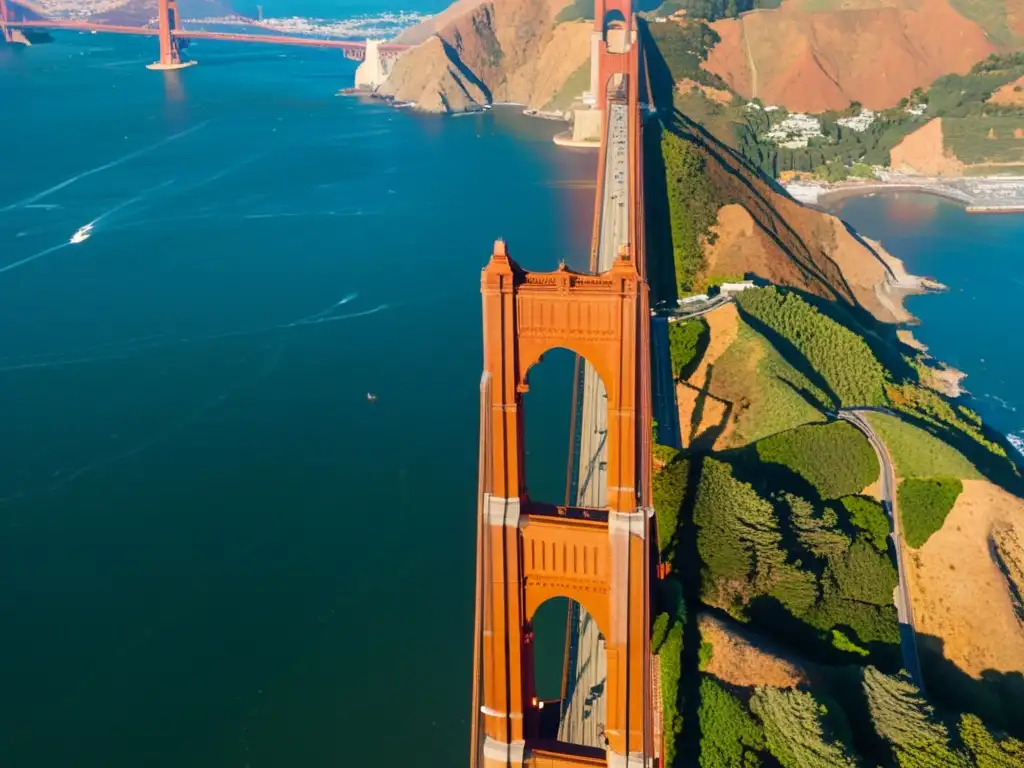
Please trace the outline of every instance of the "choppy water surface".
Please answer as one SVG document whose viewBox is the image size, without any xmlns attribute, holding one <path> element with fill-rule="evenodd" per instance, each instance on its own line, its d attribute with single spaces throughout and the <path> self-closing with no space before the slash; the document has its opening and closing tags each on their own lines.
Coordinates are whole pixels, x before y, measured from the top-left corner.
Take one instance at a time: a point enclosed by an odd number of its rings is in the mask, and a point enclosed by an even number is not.
<svg viewBox="0 0 1024 768">
<path fill-rule="evenodd" d="M 153 41 L 62 34 L 57 43 L 20 52 L 0 48 L 0 103 L 4 104 L 4 166 L 0 178 L 0 532 L 0 613 L 5 617 L 0 669 L 0 764 L 11 767 L 428 765 L 448 768 L 465 760 L 468 731 L 480 332 L 479 271 L 496 236 L 507 236 L 514 256 L 533 269 L 585 263 L 593 192 L 562 183 L 593 178 L 594 157 L 555 150 L 552 126 L 506 112 L 455 120 L 425 119 L 332 95 L 351 81 L 354 65 L 326 52 L 203 44 L 190 49 L 201 65 L 177 75 L 149 73 Z M 542 487 L 559 488 L 561 447 L 568 388 L 533 392 L 532 475 Z M 92 223 L 89 239 L 69 245 L 75 230 Z"/>
<path fill-rule="evenodd" d="M 911 273 L 932 276 L 950 288 L 944 293 L 909 298 L 906 308 L 921 320 L 921 326 L 914 330 L 915 336 L 928 346 L 931 354 L 968 374 L 964 384 L 971 394 L 972 405 L 984 418 L 1018 445 L 1024 458 L 1024 322 L 1021 318 L 1024 292 L 1024 214 L 968 214 L 961 206 L 930 195 L 902 193 L 845 200 L 837 213 L 865 235 L 881 241 L 887 250 L 903 260 Z"/>
</svg>

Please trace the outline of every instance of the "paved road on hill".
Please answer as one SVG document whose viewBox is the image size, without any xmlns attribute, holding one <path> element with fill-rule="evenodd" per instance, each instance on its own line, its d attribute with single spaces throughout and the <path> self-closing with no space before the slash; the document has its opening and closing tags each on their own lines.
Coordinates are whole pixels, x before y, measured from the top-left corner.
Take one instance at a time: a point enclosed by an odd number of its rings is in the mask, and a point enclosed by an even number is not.
<svg viewBox="0 0 1024 768">
<path fill-rule="evenodd" d="M 570 627 L 570 659 L 575 661 L 575 668 L 569 670 L 570 680 L 559 729 L 559 740 L 582 745 L 604 748 L 606 666 L 604 637 L 586 611 L 579 609 L 576 621 Z M 600 215 L 597 269 L 599 273 L 609 270 L 622 245 L 628 242 L 629 211 L 628 148 L 628 108 L 624 103 L 609 106 L 605 174 Z M 579 463 L 575 500 L 578 506 L 602 508 L 607 506 L 607 395 L 604 384 L 591 365 L 585 362 L 579 417 L 580 440 Z"/>
<path fill-rule="evenodd" d="M 903 665 L 915 683 L 923 692 L 924 688 L 916 642 L 916 629 L 914 623 L 912 604 L 903 556 L 903 541 L 900 518 L 896 504 L 896 484 L 894 468 L 885 445 L 866 418 L 868 411 L 860 410 L 839 411 L 838 417 L 858 428 L 868 439 L 878 458 L 881 469 L 881 494 L 883 507 L 892 522 L 891 537 L 895 545 L 898 575 L 898 597 L 896 603 L 900 628 Z"/>
</svg>

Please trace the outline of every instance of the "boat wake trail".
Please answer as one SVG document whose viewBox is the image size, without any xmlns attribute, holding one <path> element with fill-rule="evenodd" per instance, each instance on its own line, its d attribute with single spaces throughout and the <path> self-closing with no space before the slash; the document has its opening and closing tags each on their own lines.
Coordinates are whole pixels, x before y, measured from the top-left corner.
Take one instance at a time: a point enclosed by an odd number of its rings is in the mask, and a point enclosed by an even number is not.
<svg viewBox="0 0 1024 768">
<path fill-rule="evenodd" d="M 145 190 L 138 195 L 119 204 L 108 210 L 85 226 L 92 228 L 115 213 L 135 203 L 142 201 L 146 196 L 169 186 L 174 183 L 174 180 L 168 180 L 149 189 Z"/>
<path fill-rule="evenodd" d="M 64 242 L 60 244 L 46 249 L 23 259 L 4 266 L 0 270 L 0 274 L 2 274 L 60 250 L 72 244 L 69 242 Z"/>
<path fill-rule="evenodd" d="M 156 143 L 132 152 L 122 157 L 78 174 L 26 199 L 8 205 L 0 209 L 1 213 L 28 206 L 87 177 L 115 167 L 121 165 L 198 131 L 207 125 L 210 121 L 204 121 L 198 125 L 172 135 Z"/>
<path fill-rule="evenodd" d="M 146 352 L 185 345 L 214 342 L 226 339 L 247 337 L 311 326 L 344 321 L 376 314 L 390 308 L 389 304 L 381 304 L 367 310 L 338 314 L 334 314 L 337 309 L 356 299 L 358 295 L 353 293 L 346 296 L 325 309 L 290 322 L 199 336 L 172 338 L 161 336 L 142 337 L 61 353 L 45 353 L 0 359 L 0 373 L 81 365 L 127 359 Z"/>
</svg>

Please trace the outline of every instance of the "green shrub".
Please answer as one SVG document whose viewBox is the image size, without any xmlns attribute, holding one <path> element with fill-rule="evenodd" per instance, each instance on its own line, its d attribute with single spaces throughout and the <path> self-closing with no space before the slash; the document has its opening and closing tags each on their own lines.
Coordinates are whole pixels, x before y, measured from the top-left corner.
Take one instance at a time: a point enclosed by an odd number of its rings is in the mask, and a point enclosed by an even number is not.
<svg viewBox="0 0 1024 768">
<path fill-rule="evenodd" d="M 700 768 L 751 768 L 760 764 L 756 753 L 764 748 L 764 738 L 762 732 L 741 701 L 712 679 L 706 676 L 700 681 L 700 704 L 698 712 L 701 736 L 700 741 Z"/>
<path fill-rule="evenodd" d="M 882 507 L 877 501 L 868 497 L 856 495 L 850 495 L 840 499 L 841 504 L 849 514 L 851 523 L 866 533 L 865 538 L 881 552 L 886 552 L 888 548 L 888 538 L 890 534 L 891 524 Z"/>
<path fill-rule="evenodd" d="M 734 415 L 735 423 L 731 440 L 732 445 L 746 445 L 764 437 L 781 432 L 806 423 L 823 421 L 823 414 L 800 393 L 806 393 L 821 408 L 830 407 L 829 397 L 812 384 L 807 377 L 787 362 L 771 343 L 741 318 L 736 338 L 714 364 L 712 386 L 715 396 L 735 403 Z M 751 376 L 751 360 L 757 360 L 756 367 Z"/>
<path fill-rule="evenodd" d="M 590 20 L 594 19 L 595 11 L 595 4 L 594 0 L 575 0 L 562 9 L 557 15 L 555 19 L 556 24 L 579 19 L 586 19 Z"/>
<path fill-rule="evenodd" d="M 740 293 L 737 299 L 742 310 L 787 340 L 805 359 L 807 364 L 821 375 L 843 406 L 879 406 L 886 402 L 884 387 L 886 373 L 866 342 L 859 335 L 823 314 L 796 294 L 773 287 L 749 290 Z"/>
<path fill-rule="evenodd" d="M 893 602 L 893 593 L 898 581 L 897 571 L 888 556 L 879 552 L 863 538 L 859 537 L 842 556 L 831 558 L 825 576 L 832 579 L 840 595 L 846 599 L 881 606 L 891 606 Z"/>
<path fill-rule="evenodd" d="M 877 733 L 892 745 L 898 764 L 903 768 L 965 768 L 970 764 L 965 757 L 951 748 L 947 728 L 938 720 L 933 709 L 925 700 L 904 671 L 895 676 L 887 675 L 871 666 L 864 669 L 863 685 L 873 722 Z"/>
<path fill-rule="evenodd" d="M 836 742 L 826 732 L 823 720 L 828 711 L 809 692 L 766 687 L 758 687 L 751 698 L 750 709 L 763 723 L 765 740 L 768 750 L 784 768 L 853 768 L 856 764 L 841 743 Z"/>
<path fill-rule="evenodd" d="M 709 641 L 702 641 L 698 653 L 698 666 L 701 671 L 703 671 L 707 669 L 711 662 L 713 657 L 713 644 Z"/>
<path fill-rule="evenodd" d="M 709 331 L 707 324 L 703 319 L 699 319 L 675 323 L 669 323 L 668 327 L 670 359 L 674 378 L 682 378 L 684 374 L 684 369 L 691 365 L 696 357 L 702 340 Z"/>
<path fill-rule="evenodd" d="M 867 419 L 884 443 L 894 464 L 897 475 L 901 477 L 924 477 L 933 475 L 957 477 L 964 479 L 979 479 L 981 476 L 972 464 L 957 450 L 927 432 L 892 415 L 874 412 L 867 414 Z"/>
<path fill-rule="evenodd" d="M 960 719 L 959 730 L 961 739 L 972 755 L 977 768 L 1019 768 L 1024 765 L 1024 741 L 1015 738 L 1005 737 L 998 739 L 987 729 L 981 719 L 972 714 L 963 714 Z"/>
<path fill-rule="evenodd" d="M 671 765 L 674 758 L 676 743 L 682 730 L 682 720 L 680 694 L 680 682 L 682 673 L 683 621 L 679 620 L 670 623 L 667 614 L 662 614 L 658 618 L 666 617 L 663 623 L 668 626 L 656 651 L 659 662 L 662 701 L 663 728 L 665 747 L 665 765 Z"/>
<path fill-rule="evenodd" d="M 718 76 L 702 68 L 701 64 L 706 60 L 709 52 L 720 40 L 719 36 L 712 28 L 701 22 L 692 22 L 687 24 L 654 24 L 647 27 L 651 37 L 663 59 L 671 75 L 673 83 L 685 78 L 707 85 L 719 88 L 727 88 L 725 82 Z"/>
<path fill-rule="evenodd" d="M 704 270 L 705 260 L 701 241 L 716 221 L 719 204 L 706 173 L 704 156 L 690 143 L 667 130 L 662 133 L 662 154 L 664 161 L 675 276 L 678 295 L 684 295 L 698 287 L 698 277 Z"/>
<path fill-rule="evenodd" d="M 713 459 L 704 459 L 694 509 L 694 521 L 698 528 L 697 545 L 704 567 L 704 582 L 705 602 L 716 604 L 715 594 L 722 588 L 738 589 L 736 596 L 741 598 L 768 591 L 774 568 L 785 562 L 786 554 L 780 547 L 781 536 L 778 531 L 772 504 L 759 497 L 751 485 L 736 480 L 729 465 Z"/>
<path fill-rule="evenodd" d="M 885 643 L 899 645 L 900 639 L 897 613 L 894 605 L 878 606 L 844 598 L 831 580 L 825 580 L 820 601 L 802 617 L 813 626 L 827 632 L 838 627 L 847 627 L 853 631 L 861 643 Z"/>
<path fill-rule="evenodd" d="M 922 546 L 930 536 L 941 528 L 945 519 L 964 487 L 958 478 L 944 477 L 934 478 L 908 478 L 899 485 L 897 496 L 903 536 L 909 546 L 916 549 Z"/>
<path fill-rule="evenodd" d="M 878 478 L 880 472 L 876 455 L 864 435 L 853 426 L 845 422 L 838 421 L 823 425 L 806 425 L 763 439 L 756 444 L 757 454 L 762 461 L 786 466 L 805 479 L 815 487 L 822 498 L 831 499 L 860 492 Z"/>
<path fill-rule="evenodd" d="M 887 385 L 886 390 L 889 401 L 895 409 L 912 415 L 940 428 L 951 428 L 961 432 L 997 456 L 1005 458 L 1006 452 L 1002 446 L 986 438 L 977 422 L 972 417 L 965 417 L 955 410 L 949 401 L 934 390 L 913 383 L 905 383 L 900 385 Z M 931 470 L 928 474 L 936 474 L 935 470 Z"/>
<path fill-rule="evenodd" d="M 831 632 L 833 648 L 843 651 L 851 652 L 865 657 L 870 655 L 866 649 L 860 647 L 851 640 L 840 630 L 832 628 Z"/>
<path fill-rule="evenodd" d="M 680 456 L 681 452 L 677 449 L 655 442 L 652 446 L 652 454 L 655 459 L 661 462 L 663 466 L 671 464 L 676 458 Z"/>
<path fill-rule="evenodd" d="M 689 460 L 679 459 L 667 465 L 654 475 L 652 481 L 652 489 L 653 501 L 658 528 L 658 536 L 660 548 L 663 554 L 670 552 L 675 545 L 675 539 L 679 522 L 680 510 L 686 490 L 689 468 Z"/>
<path fill-rule="evenodd" d="M 828 507 L 818 510 L 811 503 L 800 497 L 786 492 L 782 497 L 789 508 L 790 525 L 801 545 L 815 557 L 826 558 L 840 555 L 848 549 L 851 543 L 849 538 L 837 529 L 838 518 L 834 510 Z"/>
</svg>

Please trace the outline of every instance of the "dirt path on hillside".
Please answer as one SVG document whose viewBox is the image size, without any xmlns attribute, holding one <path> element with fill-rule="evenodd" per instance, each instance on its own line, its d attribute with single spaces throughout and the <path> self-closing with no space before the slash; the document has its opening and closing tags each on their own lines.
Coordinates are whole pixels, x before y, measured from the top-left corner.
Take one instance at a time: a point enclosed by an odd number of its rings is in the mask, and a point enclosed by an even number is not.
<svg viewBox="0 0 1024 768">
<path fill-rule="evenodd" d="M 748 63 L 750 68 L 752 93 L 751 99 L 758 98 L 758 77 L 756 64 L 751 49 L 749 39 L 742 17 L 740 17 L 739 21 L 741 28 L 741 33 L 743 37 Z"/>
<path fill-rule="evenodd" d="M 1012 561 L 1022 562 L 1022 551 L 1006 552 L 1006 541 L 1019 550 L 1019 542 L 1024 540 L 1024 499 L 1017 498 L 985 480 L 964 480 L 964 489 L 943 525 L 918 551 L 908 549 L 908 574 L 926 687 L 947 701 L 963 701 L 966 707 L 998 718 L 1013 698 L 1024 694 L 1024 623 L 1007 574 L 1013 573 Z M 1003 544 L 1001 569 L 995 537 Z"/>
</svg>

